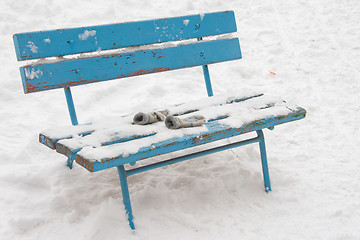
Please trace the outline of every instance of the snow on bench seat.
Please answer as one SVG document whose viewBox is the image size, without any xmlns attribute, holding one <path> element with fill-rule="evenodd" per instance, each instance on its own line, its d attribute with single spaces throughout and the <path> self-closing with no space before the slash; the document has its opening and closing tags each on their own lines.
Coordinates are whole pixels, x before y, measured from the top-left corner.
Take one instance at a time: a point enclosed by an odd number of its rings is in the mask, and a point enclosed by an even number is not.
<svg viewBox="0 0 360 240">
<path fill-rule="evenodd" d="M 93 124 L 64 128 L 61 133 L 46 131 L 40 134 L 40 142 L 52 142 L 56 151 L 74 159 L 79 164 L 92 172 L 124 164 L 138 161 L 142 159 L 201 145 L 210 142 L 266 128 L 305 117 L 306 111 L 301 107 L 290 105 L 277 97 L 268 97 L 259 93 L 254 93 L 239 97 L 220 97 L 206 98 L 201 100 L 167 108 L 172 113 L 181 117 L 196 115 L 204 115 L 208 122 L 201 127 L 172 130 L 166 128 L 164 122 L 141 126 L 131 124 L 133 114 L 111 120 L 94 122 Z"/>
</svg>

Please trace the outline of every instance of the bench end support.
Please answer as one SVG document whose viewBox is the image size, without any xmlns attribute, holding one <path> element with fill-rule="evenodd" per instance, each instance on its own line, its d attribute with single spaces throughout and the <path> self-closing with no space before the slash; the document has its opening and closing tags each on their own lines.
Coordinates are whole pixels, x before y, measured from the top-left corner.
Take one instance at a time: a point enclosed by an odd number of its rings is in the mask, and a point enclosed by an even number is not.
<svg viewBox="0 0 360 240">
<path fill-rule="evenodd" d="M 67 160 L 67 166 L 71 169 L 72 169 L 73 163 L 73 158 L 72 160 L 69 156 Z"/>
<path fill-rule="evenodd" d="M 67 166 L 71 169 L 72 169 L 74 160 L 75 160 L 76 154 L 78 152 L 74 152 L 71 156 L 68 156 L 67 162 Z"/>
<path fill-rule="evenodd" d="M 260 149 L 261 159 L 262 167 L 264 182 L 265 191 L 267 192 L 271 191 L 270 177 L 269 174 L 267 159 L 265 143 L 264 135 L 261 129 L 256 131 L 258 136 L 259 137 L 260 137 L 259 145 Z"/>
<path fill-rule="evenodd" d="M 129 192 L 128 188 L 126 171 L 123 165 L 119 165 L 121 166 L 117 166 L 117 168 L 120 180 L 122 193 L 124 205 L 125 205 L 125 209 L 128 216 L 128 219 L 130 227 L 133 230 L 135 230 L 135 227 L 133 222 L 133 218 L 131 205 Z"/>
</svg>

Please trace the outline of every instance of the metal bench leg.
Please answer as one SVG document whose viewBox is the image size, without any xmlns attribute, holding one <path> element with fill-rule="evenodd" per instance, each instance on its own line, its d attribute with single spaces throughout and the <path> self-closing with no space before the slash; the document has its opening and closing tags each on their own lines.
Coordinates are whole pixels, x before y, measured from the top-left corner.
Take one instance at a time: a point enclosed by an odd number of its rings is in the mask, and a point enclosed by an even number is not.
<svg viewBox="0 0 360 240">
<path fill-rule="evenodd" d="M 265 191 L 267 192 L 271 191 L 270 178 L 268 168 L 266 152 L 265 142 L 264 135 L 262 131 L 263 130 L 256 130 L 257 134 L 260 138 L 259 144 L 260 148 L 261 158 L 263 175 L 264 181 Z"/>
<path fill-rule="evenodd" d="M 73 163 L 74 160 L 70 157 L 68 157 L 67 162 L 67 166 L 71 169 L 72 169 Z"/>
<path fill-rule="evenodd" d="M 67 166 L 71 169 L 72 169 L 74 160 L 76 156 L 76 153 L 78 152 L 74 152 L 69 158 L 68 156 L 67 162 Z"/>
<path fill-rule="evenodd" d="M 122 193 L 123 197 L 123 201 L 125 206 L 126 212 L 128 216 L 129 226 L 130 224 L 131 229 L 135 230 L 135 227 L 133 222 L 133 218 L 131 205 L 128 187 L 125 169 L 123 165 L 119 165 L 121 166 L 117 166 L 117 168 L 119 175 L 121 186 Z"/>
</svg>

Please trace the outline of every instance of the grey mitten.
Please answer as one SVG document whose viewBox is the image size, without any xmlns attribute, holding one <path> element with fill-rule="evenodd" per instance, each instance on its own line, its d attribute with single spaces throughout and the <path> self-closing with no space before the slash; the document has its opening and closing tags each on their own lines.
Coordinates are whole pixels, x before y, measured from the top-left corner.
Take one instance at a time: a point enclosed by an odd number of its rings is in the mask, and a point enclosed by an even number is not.
<svg viewBox="0 0 360 240">
<path fill-rule="evenodd" d="M 160 121 L 164 121 L 164 120 L 169 113 L 169 111 L 167 110 L 162 110 L 164 111 L 159 111 L 148 113 L 146 113 L 140 112 L 135 115 L 133 119 L 133 124 L 142 125 L 144 125 L 154 123 Z"/>
<path fill-rule="evenodd" d="M 175 129 L 191 127 L 202 126 L 206 121 L 205 117 L 200 115 L 196 115 L 185 118 L 181 118 L 170 115 L 166 117 L 165 122 L 166 127 L 170 129 Z"/>
</svg>

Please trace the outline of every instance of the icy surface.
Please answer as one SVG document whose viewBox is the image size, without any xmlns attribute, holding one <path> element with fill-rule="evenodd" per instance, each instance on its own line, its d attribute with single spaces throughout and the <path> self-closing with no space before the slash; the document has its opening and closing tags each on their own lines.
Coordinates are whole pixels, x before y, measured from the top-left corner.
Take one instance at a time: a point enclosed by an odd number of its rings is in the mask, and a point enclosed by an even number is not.
<svg viewBox="0 0 360 240">
<path fill-rule="evenodd" d="M 29 68 L 31 69 L 26 68 L 25 70 L 25 74 L 26 78 L 30 79 L 31 80 L 35 78 L 38 78 L 42 76 L 43 74 L 43 72 L 39 69 L 35 71 L 33 68 Z"/>
<path fill-rule="evenodd" d="M 359 179 L 360 133 L 359 125 L 360 59 L 360 9 L 358 0 L 233 1 L 161 1 L 99 1 L 51 1 L 41 0 L 25 1 L 1 0 L 0 61 L 3 85 L 0 89 L 0 154 L 0 238 L 10 240 L 116 239 L 137 240 L 193 239 L 260 240 L 277 239 L 360 240 L 360 183 Z M 209 65 L 215 97 L 221 96 L 230 90 L 241 91 L 246 87 L 277 95 L 306 109 L 308 113 L 305 119 L 275 127 L 274 131 L 264 130 L 273 192 L 264 193 L 258 145 L 254 144 L 188 161 L 129 177 L 128 181 L 137 230 L 130 232 L 122 201 L 119 179 L 115 168 L 91 174 L 76 163 L 71 171 L 66 166 L 66 158 L 38 142 L 38 133 L 45 129 L 70 124 L 63 89 L 24 95 L 18 67 L 24 64 L 17 62 L 12 37 L 14 33 L 114 23 L 228 10 L 235 13 L 243 60 Z M 146 110 L 194 100 L 206 95 L 201 67 L 140 76 L 71 88 L 80 124 L 91 122 L 96 118 Z"/>
<path fill-rule="evenodd" d="M 94 30 L 90 30 L 92 31 L 85 30 L 84 33 L 78 35 L 79 39 L 81 40 L 85 40 L 89 38 L 90 36 L 92 37 L 96 35 L 96 31 Z"/>
<path fill-rule="evenodd" d="M 28 40 L 28 44 L 26 46 L 31 49 L 29 50 L 33 53 L 37 53 L 38 52 L 38 48 L 33 42 L 29 41 Z"/>
</svg>

